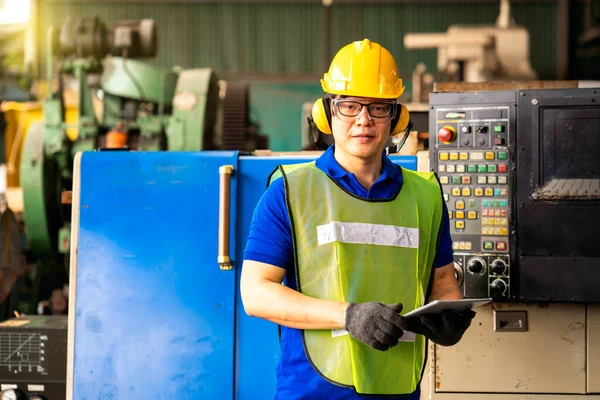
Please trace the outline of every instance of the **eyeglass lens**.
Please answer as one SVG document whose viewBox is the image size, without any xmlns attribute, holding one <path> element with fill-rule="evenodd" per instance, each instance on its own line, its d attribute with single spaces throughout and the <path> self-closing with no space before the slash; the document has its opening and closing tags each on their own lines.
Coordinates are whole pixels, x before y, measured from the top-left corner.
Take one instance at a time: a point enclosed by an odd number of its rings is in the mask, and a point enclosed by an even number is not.
<svg viewBox="0 0 600 400">
<path fill-rule="evenodd" d="M 343 116 L 354 117 L 359 115 L 361 111 L 363 106 L 366 106 L 370 116 L 376 118 L 381 118 L 386 117 L 391 114 L 392 108 L 392 104 L 383 102 L 377 102 L 365 104 L 353 101 L 343 100 L 345 101 L 337 101 L 336 104 L 339 111 Z"/>
</svg>

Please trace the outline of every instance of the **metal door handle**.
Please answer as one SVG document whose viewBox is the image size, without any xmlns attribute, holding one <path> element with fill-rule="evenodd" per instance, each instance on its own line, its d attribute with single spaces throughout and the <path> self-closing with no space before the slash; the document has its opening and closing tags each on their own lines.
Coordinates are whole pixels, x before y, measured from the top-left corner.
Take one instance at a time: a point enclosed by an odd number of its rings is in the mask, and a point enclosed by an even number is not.
<svg viewBox="0 0 600 400">
<path fill-rule="evenodd" d="M 219 168 L 220 180 L 219 209 L 218 247 L 218 263 L 221 270 L 232 270 L 232 264 L 230 256 L 230 244 L 229 240 L 230 236 L 230 202 L 231 176 L 234 171 L 234 167 L 231 165 L 224 165 Z"/>
<path fill-rule="evenodd" d="M 528 324 L 527 311 L 504 311 L 494 310 L 494 332 L 527 332 L 528 328 Z"/>
</svg>

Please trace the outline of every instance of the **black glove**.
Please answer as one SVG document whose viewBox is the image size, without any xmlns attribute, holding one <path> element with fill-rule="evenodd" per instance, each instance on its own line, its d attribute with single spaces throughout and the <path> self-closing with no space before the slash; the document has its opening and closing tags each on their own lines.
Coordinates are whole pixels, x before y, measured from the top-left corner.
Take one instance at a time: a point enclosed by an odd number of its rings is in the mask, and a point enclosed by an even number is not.
<svg viewBox="0 0 600 400">
<path fill-rule="evenodd" d="M 400 327 L 403 319 L 399 314 L 403 307 L 401 303 L 390 305 L 374 302 L 369 302 L 365 303 L 350 303 L 346 311 L 345 322 L 345 328 L 352 337 L 377 350 L 384 351 L 398 344 L 398 339 L 403 335 L 403 331 Z"/>
<path fill-rule="evenodd" d="M 402 328 L 408 331 L 423 335 L 438 345 L 447 346 L 452 346 L 458 343 L 470 325 L 472 320 L 476 314 L 473 310 L 469 310 L 459 313 L 450 310 L 446 310 L 438 314 L 424 314 L 418 317 L 407 318 L 403 318 Z"/>
</svg>

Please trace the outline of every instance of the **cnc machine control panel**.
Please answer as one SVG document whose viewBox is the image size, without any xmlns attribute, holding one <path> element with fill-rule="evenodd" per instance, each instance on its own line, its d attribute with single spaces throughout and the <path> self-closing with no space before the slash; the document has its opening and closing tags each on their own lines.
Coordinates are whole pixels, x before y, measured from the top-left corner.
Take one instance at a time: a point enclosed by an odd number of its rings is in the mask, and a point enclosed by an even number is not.
<svg viewBox="0 0 600 400">
<path fill-rule="evenodd" d="M 497 299 L 509 298 L 511 293 L 511 252 L 513 245 L 511 238 L 514 223 L 512 209 L 513 166 L 514 112 L 513 102 L 489 102 L 494 99 L 475 98 L 478 94 L 432 93 L 430 99 L 430 167 L 438 174 L 449 215 L 455 258 L 455 265 L 464 296 L 469 298 L 490 297 Z"/>
</svg>

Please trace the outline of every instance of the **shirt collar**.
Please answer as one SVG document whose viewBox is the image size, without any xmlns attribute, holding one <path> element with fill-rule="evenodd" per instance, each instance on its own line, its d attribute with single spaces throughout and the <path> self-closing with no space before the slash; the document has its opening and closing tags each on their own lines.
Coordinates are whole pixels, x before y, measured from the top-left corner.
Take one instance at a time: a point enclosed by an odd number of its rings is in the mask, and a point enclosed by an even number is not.
<svg viewBox="0 0 600 400">
<path fill-rule="evenodd" d="M 330 176 L 335 179 L 339 179 L 344 177 L 350 173 L 343 169 L 334 157 L 334 145 L 331 145 L 316 161 L 316 166 L 320 169 L 324 171 Z M 386 154 L 382 151 L 382 172 L 380 177 L 378 180 L 390 179 L 396 183 L 401 184 L 402 182 L 402 175 L 399 168 L 394 164 Z"/>
</svg>

